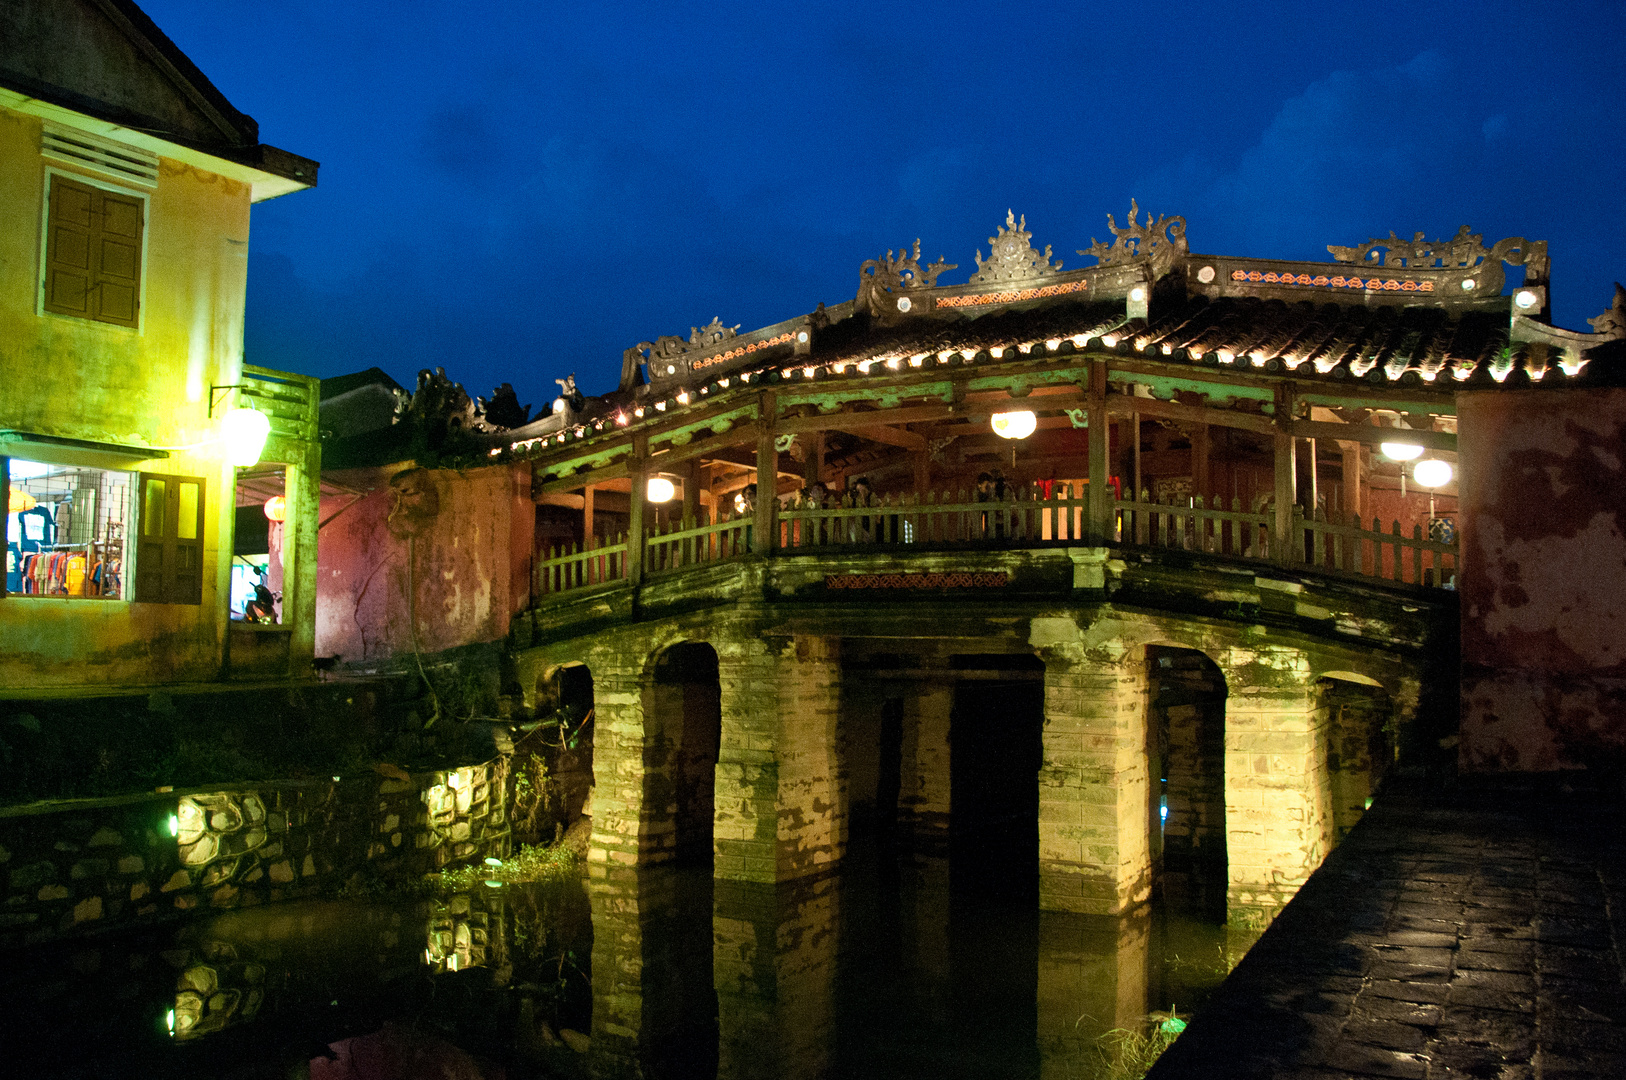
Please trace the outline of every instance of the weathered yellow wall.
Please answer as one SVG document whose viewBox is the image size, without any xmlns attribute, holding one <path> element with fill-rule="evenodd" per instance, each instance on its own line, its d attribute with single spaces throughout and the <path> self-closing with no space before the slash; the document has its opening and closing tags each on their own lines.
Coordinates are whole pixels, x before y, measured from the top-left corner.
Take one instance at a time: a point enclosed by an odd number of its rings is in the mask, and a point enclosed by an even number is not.
<svg viewBox="0 0 1626 1080">
<path fill-rule="evenodd" d="M 0 685 L 10 689 L 34 686 L 140 684 L 212 678 L 220 669 L 229 558 L 219 558 L 223 537 L 230 538 L 233 473 L 217 442 L 221 410 L 208 417 L 210 385 L 235 383 L 240 369 L 250 203 L 249 187 L 165 158 L 148 201 L 141 329 L 133 330 L 67 317 L 36 314 L 47 162 L 39 155 L 41 121 L 0 108 L 0 427 L 114 444 L 177 448 L 169 458 L 120 467 L 208 477 L 203 604 L 195 606 L 8 596 L 0 600 Z"/>
</svg>

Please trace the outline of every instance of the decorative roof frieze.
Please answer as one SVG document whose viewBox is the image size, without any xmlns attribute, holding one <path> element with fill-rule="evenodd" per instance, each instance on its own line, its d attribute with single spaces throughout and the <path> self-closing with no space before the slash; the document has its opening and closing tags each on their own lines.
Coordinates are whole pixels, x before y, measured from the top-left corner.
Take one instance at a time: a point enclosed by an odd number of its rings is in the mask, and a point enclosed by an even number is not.
<svg viewBox="0 0 1626 1080">
<path fill-rule="evenodd" d="M 1160 276 L 1172 267 L 1177 258 L 1190 252 L 1186 234 L 1186 220 L 1180 216 L 1167 217 L 1161 214 L 1154 220 L 1150 212 L 1146 214 L 1144 224 L 1138 221 L 1139 212 L 1137 200 L 1132 199 L 1126 226 L 1121 229 L 1117 227 L 1113 215 L 1108 214 L 1108 228 L 1115 238 L 1111 245 L 1098 241 L 1092 236 L 1092 247 L 1078 250 L 1078 254 L 1095 256 L 1100 266 L 1111 266 L 1145 262 L 1151 266 L 1154 276 Z"/>
<path fill-rule="evenodd" d="M 1052 248 L 1047 245 L 1042 255 L 1030 244 L 1032 234 L 1025 229 L 1025 213 L 1020 220 L 1008 209 L 1006 224 L 998 230 L 997 236 L 988 238 L 991 248 L 989 257 L 985 262 L 979 248 L 976 254 L 978 269 L 970 279 L 970 284 L 994 284 L 1029 281 L 1050 276 L 1063 270 L 1060 260 L 1051 265 Z"/>
<path fill-rule="evenodd" d="M 1450 240 L 1426 241 L 1424 232 L 1416 232 L 1410 241 L 1402 240 L 1392 231 L 1388 239 L 1374 238 L 1354 248 L 1328 244 L 1327 251 L 1339 262 L 1389 268 L 1463 270 L 1475 270 L 1475 292 L 1499 294 L 1505 280 L 1504 264 L 1525 267 L 1524 285 L 1543 286 L 1548 283 L 1550 262 L 1545 241 L 1528 241 L 1522 237 L 1505 238 L 1489 248 L 1485 247 L 1482 234 L 1471 234 L 1465 224 Z"/>
<path fill-rule="evenodd" d="M 923 267 L 920 263 L 920 241 L 917 237 L 910 252 L 900 249 L 896 254 L 889 249 L 884 257 L 865 261 L 860 268 L 860 282 L 856 300 L 856 309 L 868 311 L 872 315 L 891 315 L 899 312 L 908 313 L 914 306 L 914 300 L 906 294 L 912 291 L 935 287 L 937 277 L 946 270 L 956 269 L 958 264 L 948 264 L 942 259 Z"/>
<path fill-rule="evenodd" d="M 1600 315 L 1586 320 L 1593 328 L 1594 332 L 1605 340 L 1619 340 L 1626 339 L 1626 288 L 1617 282 L 1615 286 L 1615 291 L 1612 306 Z"/>
</svg>

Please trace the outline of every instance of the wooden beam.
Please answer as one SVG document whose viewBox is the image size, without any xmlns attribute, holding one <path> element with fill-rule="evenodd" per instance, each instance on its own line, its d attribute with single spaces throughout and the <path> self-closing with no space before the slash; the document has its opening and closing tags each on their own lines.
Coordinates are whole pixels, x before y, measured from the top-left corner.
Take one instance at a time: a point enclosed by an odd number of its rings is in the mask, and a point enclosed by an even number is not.
<svg viewBox="0 0 1626 1080">
<path fill-rule="evenodd" d="M 1277 427 L 1269 416 L 1210 407 L 1186 405 L 1178 402 L 1124 395 L 1108 395 L 1105 408 L 1110 416 L 1128 416 L 1138 413 L 1145 416 L 1163 417 L 1188 423 L 1235 428 L 1261 434 L 1273 434 Z"/>
<path fill-rule="evenodd" d="M 608 480 L 625 478 L 629 476 L 628 462 L 624 459 L 618 463 L 598 469 L 563 477 L 558 477 L 540 484 L 533 484 L 532 492 L 533 500 L 540 501 L 540 496 L 556 493 L 574 491 L 587 485 L 601 483 Z"/>
<path fill-rule="evenodd" d="M 1296 438 L 1323 439 L 1378 444 L 1384 442 L 1404 442 L 1422 446 L 1426 449 L 1456 452 L 1458 444 L 1457 434 L 1402 428 L 1380 427 L 1364 424 L 1343 424 L 1321 421 L 1295 420 L 1292 425 L 1292 432 Z"/>
<path fill-rule="evenodd" d="M 854 433 L 876 442 L 912 450 L 920 450 L 926 446 L 925 437 L 903 429 L 882 425 L 849 429 Z"/>
</svg>

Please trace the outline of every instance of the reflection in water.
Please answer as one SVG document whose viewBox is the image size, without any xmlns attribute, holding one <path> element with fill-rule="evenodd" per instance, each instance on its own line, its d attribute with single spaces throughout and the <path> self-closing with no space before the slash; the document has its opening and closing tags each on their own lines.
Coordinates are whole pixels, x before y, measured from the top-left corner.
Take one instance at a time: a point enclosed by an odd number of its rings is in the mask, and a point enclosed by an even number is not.
<svg viewBox="0 0 1626 1080">
<path fill-rule="evenodd" d="M 853 1077 L 1009 1077 L 1094 1080 L 1110 1075 L 1101 1035 L 1115 1029 L 1144 1030 L 1151 1010 L 1195 1011 L 1245 946 L 1221 928 L 1145 911 L 1119 919 L 1036 912 L 1027 900 L 951 891 L 948 861 L 858 845 L 841 876 L 783 887 L 712 881 L 706 870 L 652 869 L 547 884 L 483 887 L 426 901 L 300 901 L 229 912 L 168 931 L 95 939 L 12 957 L 0 1001 L 15 1030 L 33 1033 L 12 1054 L 54 1076 L 164 1075 L 379 1080 L 396 1076 L 635 1078 L 652 1080 Z"/>
</svg>

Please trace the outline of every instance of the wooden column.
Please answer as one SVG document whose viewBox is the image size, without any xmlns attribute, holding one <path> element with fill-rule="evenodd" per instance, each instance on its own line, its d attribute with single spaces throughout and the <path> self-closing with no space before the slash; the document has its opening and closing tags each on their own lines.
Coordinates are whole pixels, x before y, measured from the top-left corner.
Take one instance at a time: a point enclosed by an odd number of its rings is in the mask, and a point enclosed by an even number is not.
<svg viewBox="0 0 1626 1080">
<path fill-rule="evenodd" d="M 1296 400 L 1293 388 L 1285 384 L 1277 388 L 1275 404 L 1274 459 L 1274 481 L 1275 515 L 1273 530 L 1273 560 L 1284 565 L 1299 561 L 1292 551 L 1293 511 L 1296 498 L 1296 440 L 1290 432 Z"/>
<path fill-rule="evenodd" d="M 584 487 L 583 498 L 583 530 L 584 550 L 591 548 L 593 544 L 594 530 L 595 500 L 595 490 L 593 484 L 588 484 Z"/>
<path fill-rule="evenodd" d="M 804 470 L 805 486 L 810 487 L 822 481 L 822 468 L 825 450 L 825 434 L 821 431 L 810 433 L 805 436 Z"/>
<path fill-rule="evenodd" d="M 627 580 L 636 587 L 641 581 L 644 564 L 645 540 L 645 510 L 647 478 L 647 437 L 642 435 L 634 437 L 632 459 L 629 465 L 630 488 L 629 497 L 629 516 L 627 546 Z"/>
<path fill-rule="evenodd" d="M 777 506 L 777 452 L 775 448 L 775 420 L 777 408 L 775 396 L 771 391 L 761 395 L 759 410 L 761 424 L 758 437 L 756 456 L 756 476 L 757 496 L 753 528 L 752 549 L 755 554 L 770 554 L 775 547 L 772 532 L 776 525 L 775 513 Z"/>
<path fill-rule="evenodd" d="M 1306 439 L 1309 466 L 1308 473 L 1309 485 L 1306 517 L 1313 519 L 1319 500 L 1319 483 L 1317 466 L 1318 462 L 1317 442 L 1314 438 Z"/>
<path fill-rule="evenodd" d="M 683 490 L 682 516 L 684 522 L 690 527 L 698 522 L 700 462 L 698 458 L 692 458 L 687 462 L 682 476 Z"/>
<path fill-rule="evenodd" d="M 1212 507 L 1211 500 L 1215 498 L 1209 464 L 1211 451 L 1210 428 L 1205 423 L 1194 426 L 1191 434 L 1192 472 L 1194 494 L 1204 499 L 1204 505 Z"/>
<path fill-rule="evenodd" d="M 1141 416 L 1138 412 L 1133 414 L 1132 473 L 1131 481 L 1133 485 L 1132 500 L 1139 501 L 1143 482 L 1141 451 Z"/>
<path fill-rule="evenodd" d="M 1087 492 L 1088 542 L 1095 546 L 1108 542 L 1110 531 L 1111 502 L 1108 487 L 1109 427 L 1106 410 L 1107 368 L 1105 360 L 1092 360 L 1090 364 L 1090 381 L 1086 391 L 1088 424 L 1089 480 Z"/>
<path fill-rule="evenodd" d="M 1352 441 L 1339 441 L 1342 458 L 1343 484 L 1343 512 L 1346 518 L 1350 516 L 1357 516 L 1363 513 L 1363 504 L 1361 478 L 1360 443 Z"/>
<path fill-rule="evenodd" d="M 930 454 L 929 450 L 922 449 L 914 452 L 911 456 L 914 474 L 914 489 L 917 496 L 922 496 L 931 489 Z"/>
</svg>

